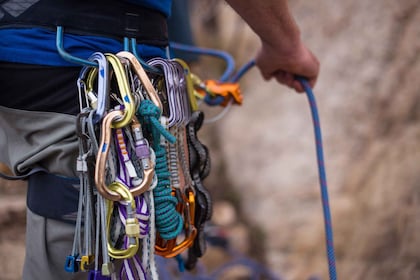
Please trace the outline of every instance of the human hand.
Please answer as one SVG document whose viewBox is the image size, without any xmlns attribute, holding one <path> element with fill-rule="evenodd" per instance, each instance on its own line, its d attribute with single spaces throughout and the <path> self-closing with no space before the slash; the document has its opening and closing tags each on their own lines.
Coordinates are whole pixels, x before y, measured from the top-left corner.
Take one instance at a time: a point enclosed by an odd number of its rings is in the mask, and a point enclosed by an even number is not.
<svg viewBox="0 0 420 280">
<path fill-rule="evenodd" d="M 305 91 L 300 83 L 300 82 L 295 79 L 296 76 L 301 76 L 306 78 L 313 89 L 315 85 L 319 74 L 320 64 L 316 57 L 304 44 L 299 41 L 292 49 L 289 45 L 286 48 L 279 44 L 275 45 L 266 42 L 262 42 L 262 46 L 256 58 L 256 64 L 265 80 L 268 80 L 274 78 L 280 83 L 292 88 L 300 93 Z"/>
</svg>

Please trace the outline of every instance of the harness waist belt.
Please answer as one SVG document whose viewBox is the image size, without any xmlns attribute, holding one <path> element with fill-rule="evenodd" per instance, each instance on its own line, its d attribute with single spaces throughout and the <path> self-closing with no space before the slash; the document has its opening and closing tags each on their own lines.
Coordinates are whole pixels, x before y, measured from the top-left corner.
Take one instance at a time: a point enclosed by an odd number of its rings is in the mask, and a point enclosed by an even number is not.
<svg viewBox="0 0 420 280">
<path fill-rule="evenodd" d="M 0 19 L 0 28 L 5 27 L 43 27 L 56 30 L 56 26 L 63 26 L 65 32 L 81 35 L 95 35 L 111 37 L 118 39 L 122 39 L 123 37 L 136 38 L 138 43 L 155 45 L 156 46 L 166 46 L 168 42 L 167 19 L 162 13 L 133 4 L 127 3 L 123 1 L 109 0 L 92 0 L 88 1 L 84 0 L 40 0 L 28 8 L 19 14 L 14 10 L 3 7 L 5 11 L 4 15 Z"/>
</svg>

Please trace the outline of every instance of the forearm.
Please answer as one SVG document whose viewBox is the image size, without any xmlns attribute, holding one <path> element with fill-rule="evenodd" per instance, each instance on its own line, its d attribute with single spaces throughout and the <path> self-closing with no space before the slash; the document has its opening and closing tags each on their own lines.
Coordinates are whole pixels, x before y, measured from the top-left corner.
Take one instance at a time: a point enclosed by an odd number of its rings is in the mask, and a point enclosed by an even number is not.
<svg viewBox="0 0 420 280">
<path fill-rule="evenodd" d="M 307 77 L 312 87 L 315 85 L 319 72 L 319 63 L 317 59 L 307 47 L 302 42 L 300 36 L 300 31 L 292 15 L 289 10 L 287 0 L 226 0 L 231 6 L 248 24 L 260 38 L 262 45 L 256 57 L 256 63 L 262 75 L 266 80 L 275 77 L 277 81 L 290 87 L 299 92 L 304 91 L 299 82 L 295 79 L 295 75 Z"/>
<path fill-rule="evenodd" d="M 266 43 L 272 45 L 281 46 L 285 52 L 288 48 L 292 52 L 294 48 L 300 44 L 300 31 L 294 19 L 290 13 L 287 0 L 226 0 L 229 4 L 248 24 L 260 38 L 263 43 Z"/>
</svg>

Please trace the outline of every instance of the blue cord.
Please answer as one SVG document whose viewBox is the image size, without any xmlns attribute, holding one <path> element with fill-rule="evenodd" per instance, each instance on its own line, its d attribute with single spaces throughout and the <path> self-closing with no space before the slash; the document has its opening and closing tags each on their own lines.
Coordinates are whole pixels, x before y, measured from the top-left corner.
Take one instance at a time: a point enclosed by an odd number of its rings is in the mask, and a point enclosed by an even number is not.
<svg viewBox="0 0 420 280">
<path fill-rule="evenodd" d="M 231 82 L 235 83 L 239 81 L 242 77 L 245 74 L 253 67 L 254 67 L 256 63 L 254 59 L 252 59 L 240 68 L 230 79 Z"/>
<path fill-rule="evenodd" d="M 330 211 L 326 175 L 326 171 L 324 163 L 323 150 L 322 137 L 318 112 L 315 98 L 312 90 L 308 82 L 305 78 L 301 77 L 296 77 L 303 87 L 307 95 L 311 110 L 314 130 L 315 137 L 317 158 L 318 164 L 318 169 L 320 186 L 323 209 L 324 219 L 324 224 L 326 236 L 326 245 L 328 261 L 329 273 L 331 280 L 337 280 L 336 265 L 334 249 L 333 236 L 332 221 Z"/>
<path fill-rule="evenodd" d="M 203 55 L 208 55 L 217 57 L 223 59 L 226 63 L 226 68 L 224 72 L 219 80 L 222 82 L 224 82 L 228 81 L 232 74 L 233 74 L 235 66 L 235 62 L 232 56 L 228 53 L 223 51 L 212 49 L 197 47 L 183 44 L 174 42 L 170 42 L 170 47 L 176 49 L 183 51 L 190 52 Z"/>
<path fill-rule="evenodd" d="M 316 145 L 319 178 L 323 209 L 324 219 L 324 224 L 326 236 L 326 245 L 330 280 L 337 280 L 336 265 L 333 238 L 332 221 L 330 211 L 328 193 L 326 174 L 324 162 L 323 152 L 322 137 L 316 101 L 312 90 L 307 80 L 302 77 L 295 77 L 302 85 L 307 95 L 308 100 L 310 104 L 314 130 Z M 227 79 L 232 82 L 238 82 L 242 77 L 246 73 L 255 65 L 255 60 L 252 59 L 242 67 L 232 77 Z M 213 98 L 211 105 L 217 105 L 220 100 Z M 202 50 L 201 54 L 207 54 L 205 50 Z M 222 76 L 221 81 L 227 77 Z M 186 48 L 182 50 L 189 50 Z M 210 104 L 207 100 L 206 103 Z"/>
<path fill-rule="evenodd" d="M 326 174 L 324 162 L 323 152 L 322 137 L 317 107 L 315 98 L 311 88 L 307 80 L 302 77 L 295 77 L 302 85 L 307 95 L 311 110 L 315 135 L 318 169 L 324 217 L 324 224 L 326 236 L 326 245 L 330 278 L 331 280 L 335 280 L 337 279 L 335 255 L 334 251 L 333 236 L 332 223 L 329 204 L 328 192 Z M 253 59 L 240 68 L 237 73 L 233 74 L 234 62 L 231 56 L 225 52 L 208 49 L 206 49 L 175 43 L 171 43 L 171 46 L 180 50 L 194 52 L 199 54 L 212 55 L 218 56 L 226 61 L 227 65 L 227 68 L 220 79 L 221 82 L 238 82 L 246 72 L 250 70 L 255 64 L 255 60 Z M 212 98 L 206 94 L 205 100 L 207 104 L 213 106 L 218 105 L 224 101 L 224 97 L 216 97 Z"/>
</svg>

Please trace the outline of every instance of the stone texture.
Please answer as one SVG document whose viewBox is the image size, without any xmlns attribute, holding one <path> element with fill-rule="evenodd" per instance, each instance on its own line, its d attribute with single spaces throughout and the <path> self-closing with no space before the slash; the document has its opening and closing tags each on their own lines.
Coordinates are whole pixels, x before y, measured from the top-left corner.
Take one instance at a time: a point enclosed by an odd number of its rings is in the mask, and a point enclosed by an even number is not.
<svg viewBox="0 0 420 280">
<path fill-rule="evenodd" d="M 320 77 L 315 90 L 323 129 L 326 164 L 336 241 L 339 277 L 345 279 L 414 279 L 419 277 L 420 244 L 418 239 L 420 206 L 418 169 L 420 145 L 419 133 L 420 83 L 417 76 L 420 72 L 420 14 L 418 1 L 331 1 L 313 1 L 293 0 L 290 4 L 302 31 L 302 37 L 318 56 L 322 64 Z M 257 70 L 252 70 L 241 83 L 245 97 L 243 106 L 232 110 L 223 120 L 205 129 L 209 130 L 216 171 L 208 181 L 216 196 L 223 196 L 227 191 L 226 183 L 221 189 L 216 180 L 221 178 L 233 188 L 235 200 L 240 201 L 241 217 L 246 217 L 250 224 L 258 224 L 266 234 L 266 258 L 272 269 L 287 279 L 308 279 L 311 275 L 327 276 L 322 219 L 312 127 L 306 98 L 272 82 L 266 83 L 261 79 Z M 226 5 L 220 4 L 217 9 L 220 40 L 209 40 L 205 28 L 198 28 L 198 41 L 224 48 L 234 53 L 240 64 L 249 59 L 258 43 L 254 34 L 247 27 L 238 27 L 240 21 Z"/>
</svg>

